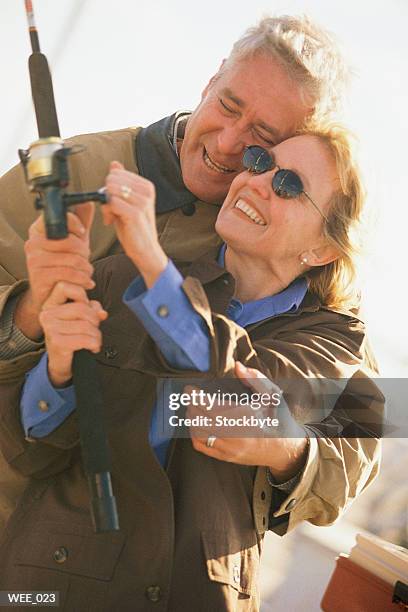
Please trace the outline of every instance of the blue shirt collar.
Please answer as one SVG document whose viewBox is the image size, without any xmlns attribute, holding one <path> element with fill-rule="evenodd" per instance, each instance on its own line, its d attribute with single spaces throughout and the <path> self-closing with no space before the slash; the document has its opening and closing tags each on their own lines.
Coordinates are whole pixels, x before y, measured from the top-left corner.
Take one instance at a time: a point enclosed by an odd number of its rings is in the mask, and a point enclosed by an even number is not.
<svg viewBox="0 0 408 612">
<path fill-rule="evenodd" d="M 263 320 L 271 317 L 290 312 L 295 312 L 299 307 L 304 298 L 308 288 L 307 281 L 303 276 L 294 280 L 289 286 L 279 293 L 274 295 L 243 303 L 233 297 L 227 309 L 227 316 L 238 324 L 243 327 Z M 225 258 L 226 244 L 223 244 L 218 255 L 217 262 L 221 267 L 225 267 Z"/>
</svg>

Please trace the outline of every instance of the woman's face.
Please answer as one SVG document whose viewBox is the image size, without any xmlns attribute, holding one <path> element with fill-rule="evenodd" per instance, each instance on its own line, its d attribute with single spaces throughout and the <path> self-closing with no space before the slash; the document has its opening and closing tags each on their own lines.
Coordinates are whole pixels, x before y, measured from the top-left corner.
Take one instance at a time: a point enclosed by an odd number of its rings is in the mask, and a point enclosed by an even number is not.
<svg viewBox="0 0 408 612">
<path fill-rule="evenodd" d="M 323 218 L 304 194 L 294 199 L 284 199 L 276 195 L 272 188 L 272 179 L 277 169 L 260 174 L 254 174 L 246 171 L 237 176 L 232 183 L 216 222 L 216 230 L 223 240 L 235 251 L 268 261 L 287 263 L 299 261 L 301 254 L 312 249 L 316 249 L 324 245 L 322 237 Z M 295 171 L 301 179 L 305 190 L 324 214 L 328 215 L 329 202 L 338 184 L 335 162 L 325 145 L 318 137 L 311 135 L 301 135 L 286 140 L 273 148 L 273 154 L 276 162 L 281 168 Z M 236 205 L 246 208 L 246 213 Z"/>
</svg>

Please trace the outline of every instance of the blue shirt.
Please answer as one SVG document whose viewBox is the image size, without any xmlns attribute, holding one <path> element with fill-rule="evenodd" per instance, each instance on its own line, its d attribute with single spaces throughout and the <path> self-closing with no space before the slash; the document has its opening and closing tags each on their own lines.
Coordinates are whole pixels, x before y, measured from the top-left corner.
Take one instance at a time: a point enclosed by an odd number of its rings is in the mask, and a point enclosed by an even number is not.
<svg viewBox="0 0 408 612">
<path fill-rule="evenodd" d="M 227 309 L 227 316 L 243 328 L 249 325 L 277 315 L 297 310 L 301 303 L 307 291 L 307 282 L 305 278 L 299 278 L 294 281 L 284 290 L 277 294 L 256 300 L 243 303 L 233 297 Z M 226 244 L 221 247 L 217 262 L 220 266 L 224 267 Z"/>
<path fill-rule="evenodd" d="M 148 291 L 142 277 L 138 277 L 130 284 L 123 297 L 124 302 L 143 324 L 146 330 L 156 343 L 167 361 L 174 367 L 181 369 L 208 371 L 210 364 L 210 344 L 205 322 L 199 314 L 194 310 L 182 288 L 183 278 L 170 260 L 168 265 L 152 287 Z M 62 423 L 75 408 L 75 398 L 73 386 L 56 390 L 49 381 L 47 370 L 47 354 L 44 354 L 38 365 L 27 374 L 20 406 L 22 423 L 27 436 L 39 438 L 47 435 Z M 244 303 L 232 298 L 227 310 L 227 316 L 239 325 L 243 327 L 280 314 L 297 310 L 307 291 L 307 280 L 299 277 L 283 291 L 275 295 Z M 170 440 L 159 425 L 160 403 L 170 392 L 171 380 L 159 380 L 156 405 L 153 411 L 149 439 L 161 464 L 165 466 L 167 450 Z M 224 266 L 225 244 L 220 251 L 218 263 Z M 163 311 L 162 306 L 166 306 L 166 316 L 160 315 Z M 48 407 L 46 411 L 40 409 L 45 407 L 44 401 Z"/>
</svg>

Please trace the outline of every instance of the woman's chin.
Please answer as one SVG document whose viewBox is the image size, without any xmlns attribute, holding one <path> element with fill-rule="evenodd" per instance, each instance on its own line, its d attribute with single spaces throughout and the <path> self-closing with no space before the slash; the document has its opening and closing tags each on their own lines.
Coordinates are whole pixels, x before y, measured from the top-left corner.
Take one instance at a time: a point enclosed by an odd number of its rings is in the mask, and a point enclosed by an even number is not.
<svg viewBox="0 0 408 612">
<path fill-rule="evenodd" d="M 261 243 L 259 239 L 262 239 L 262 228 L 258 226 L 244 223 L 221 223 L 215 227 L 217 233 L 225 243 L 235 250 L 239 251 L 244 254 L 256 253 Z M 254 253 L 254 246 L 256 250 Z"/>
</svg>

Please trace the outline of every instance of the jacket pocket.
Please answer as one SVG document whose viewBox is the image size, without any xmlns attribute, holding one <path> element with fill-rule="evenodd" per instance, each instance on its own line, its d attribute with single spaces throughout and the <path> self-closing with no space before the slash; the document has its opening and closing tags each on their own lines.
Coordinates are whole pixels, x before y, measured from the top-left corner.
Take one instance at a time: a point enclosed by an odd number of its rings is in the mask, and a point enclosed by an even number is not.
<svg viewBox="0 0 408 612">
<path fill-rule="evenodd" d="M 202 531 L 201 536 L 206 565 L 209 579 L 229 586 L 243 595 L 251 596 L 252 595 L 256 596 L 258 592 L 259 550 L 255 533 L 254 536 L 254 544 L 249 543 L 244 544 L 228 537 L 226 533 L 221 531 Z"/>
<path fill-rule="evenodd" d="M 119 533 L 93 534 L 84 528 L 50 523 L 36 525 L 25 538 L 24 547 L 20 547 L 15 558 L 15 565 L 44 569 L 107 581 L 111 580 L 125 541 L 125 536 Z"/>
</svg>

